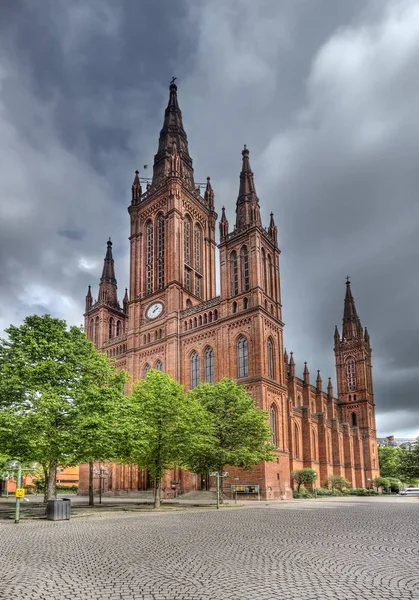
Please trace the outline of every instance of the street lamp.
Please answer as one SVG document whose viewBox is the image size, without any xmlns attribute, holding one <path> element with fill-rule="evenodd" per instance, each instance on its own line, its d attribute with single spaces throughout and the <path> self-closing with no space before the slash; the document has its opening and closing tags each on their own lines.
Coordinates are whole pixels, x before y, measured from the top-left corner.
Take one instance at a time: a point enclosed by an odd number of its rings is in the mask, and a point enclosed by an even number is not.
<svg viewBox="0 0 419 600">
<path fill-rule="evenodd" d="M 24 490 L 22 487 L 22 470 L 34 470 L 38 467 L 38 463 L 34 462 L 30 463 L 28 468 L 23 469 L 20 461 L 16 460 L 11 460 L 6 463 L 6 467 L 13 470 L 17 469 L 16 487 L 15 494 L 16 499 L 15 510 L 15 524 L 19 524 L 20 510 L 20 499 L 24 497 Z"/>
<path fill-rule="evenodd" d="M 99 469 L 95 469 L 94 472 L 99 478 L 99 504 L 103 503 L 102 502 L 102 482 L 104 478 L 108 475 L 108 469 L 104 466 L 100 466 Z"/>
</svg>

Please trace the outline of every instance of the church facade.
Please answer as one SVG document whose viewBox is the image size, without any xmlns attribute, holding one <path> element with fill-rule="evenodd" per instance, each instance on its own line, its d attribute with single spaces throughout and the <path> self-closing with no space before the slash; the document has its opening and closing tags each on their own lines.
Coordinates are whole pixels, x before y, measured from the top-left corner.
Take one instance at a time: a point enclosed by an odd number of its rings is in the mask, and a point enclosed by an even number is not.
<svg viewBox="0 0 419 600">
<path fill-rule="evenodd" d="M 215 382 L 227 376 L 246 386 L 258 406 L 268 411 L 276 461 L 260 464 L 249 472 L 229 467 L 224 486 L 227 496 L 233 485 L 258 486 L 261 497 L 268 499 L 289 498 L 292 494 L 291 471 L 309 466 L 318 472 L 318 486 L 331 474 L 346 476 L 353 487 L 368 487 L 368 481 L 379 475 L 377 450 L 370 339 L 357 314 L 349 280 L 346 284 L 342 332 L 335 328 L 334 346 L 338 390 L 335 398 L 330 377 L 324 389 L 320 372 L 312 379 L 305 362 L 303 378 L 297 378 L 293 353 L 287 354 L 284 345 L 277 229 L 272 213 L 267 229 L 263 226 L 248 149 L 243 150 L 235 223 L 230 227 L 223 207 L 219 225 L 219 256 L 220 294 L 216 296 L 216 231 L 217 217 L 210 178 L 202 189 L 195 184 L 193 168 L 177 96 L 177 86 L 172 83 L 153 168 L 153 176 L 143 190 L 138 171 L 135 175 L 130 206 L 130 281 L 121 304 L 118 299 L 112 245 L 109 239 L 97 300 L 93 300 L 90 286 L 86 297 L 85 316 L 86 333 L 100 351 L 115 359 L 117 367 L 128 371 L 133 381 L 143 378 L 150 368 L 164 370 L 190 390 L 201 382 Z M 146 489 L 150 483 L 146 473 L 131 465 L 112 465 L 104 487 L 115 492 Z M 163 485 L 165 497 L 200 488 L 207 484 L 201 476 L 177 470 L 168 473 Z M 86 481 L 81 468 L 80 487 Z"/>
</svg>

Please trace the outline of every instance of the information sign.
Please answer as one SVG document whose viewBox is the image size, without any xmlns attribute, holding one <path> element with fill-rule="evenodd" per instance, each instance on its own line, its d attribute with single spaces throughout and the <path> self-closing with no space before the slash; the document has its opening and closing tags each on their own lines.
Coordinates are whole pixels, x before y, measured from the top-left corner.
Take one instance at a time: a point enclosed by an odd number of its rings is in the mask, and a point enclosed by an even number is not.
<svg viewBox="0 0 419 600">
<path fill-rule="evenodd" d="M 15 493 L 15 497 L 18 498 L 24 498 L 25 494 L 25 489 L 23 488 L 16 488 Z"/>
</svg>

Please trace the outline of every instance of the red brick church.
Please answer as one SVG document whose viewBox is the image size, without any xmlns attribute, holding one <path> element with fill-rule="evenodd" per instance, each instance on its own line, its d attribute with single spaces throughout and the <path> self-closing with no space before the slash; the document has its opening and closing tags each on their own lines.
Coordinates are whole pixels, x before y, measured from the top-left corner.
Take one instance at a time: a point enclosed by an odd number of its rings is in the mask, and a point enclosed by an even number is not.
<svg viewBox="0 0 419 600">
<path fill-rule="evenodd" d="M 132 187 L 132 199 L 128 210 L 130 217 L 130 283 L 121 304 L 118 298 L 111 241 L 109 239 L 97 300 L 93 300 L 90 288 L 86 297 L 85 326 L 87 334 L 100 350 L 116 360 L 117 366 L 128 371 L 134 381 L 145 376 L 149 368 L 164 370 L 189 389 L 203 382 L 215 382 L 227 376 L 246 386 L 258 405 L 269 413 L 273 442 L 277 448 L 275 462 L 261 464 L 249 472 L 231 469 L 225 483 L 227 494 L 231 485 L 258 485 L 262 497 L 268 499 L 289 498 L 291 494 L 290 470 L 311 467 L 318 471 L 318 486 L 330 474 L 344 475 L 354 487 L 364 487 L 379 474 L 378 467 L 370 340 L 358 317 L 350 285 L 347 279 L 342 332 L 336 327 L 334 336 L 338 397 L 334 396 L 330 377 L 324 391 L 320 372 L 312 379 L 306 362 L 302 379 L 296 376 L 293 352 L 288 356 L 284 346 L 277 228 L 272 213 L 267 229 L 263 225 L 248 149 L 243 150 L 235 223 L 230 227 L 223 207 L 219 224 L 220 296 L 216 295 L 216 214 L 210 177 L 205 186 L 196 185 L 175 84 L 171 82 L 169 100 L 154 162 L 152 179 L 143 188 L 137 170 Z M 146 473 L 131 465 L 111 465 L 103 487 L 115 492 L 147 489 L 150 483 Z M 168 474 L 163 486 L 167 495 L 201 488 L 203 481 L 199 475 L 176 470 Z M 82 467 L 80 477 L 80 488 L 87 486 Z"/>
</svg>

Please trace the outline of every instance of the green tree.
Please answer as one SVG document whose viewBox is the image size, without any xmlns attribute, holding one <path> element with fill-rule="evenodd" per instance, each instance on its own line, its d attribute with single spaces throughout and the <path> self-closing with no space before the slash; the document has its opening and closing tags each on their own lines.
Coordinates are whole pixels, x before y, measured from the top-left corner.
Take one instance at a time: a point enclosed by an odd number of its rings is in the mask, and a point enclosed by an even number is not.
<svg viewBox="0 0 419 600">
<path fill-rule="evenodd" d="M 401 456 L 403 452 L 402 448 L 390 446 L 386 446 L 384 447 L 379 447 L 378 450 L 380 473 L 382 477 L 387 477 L 400 478 L 400 462 Z"/>
<path fill-rule="evenodd" d="M 203 383 L 189 392 L 188 396 L 192 399 L 197 400 L 206 412 L 211 428 L 211 444 L 205 444 L 201 446 L 201 451 L 190 453 L 189 460 L 189 466 L 194 472 L 205 473 L 212 471 L 218 471 L 221 475 L 226 465 L 239 467 L 248 470 L 261 461 L 271 461 L 275 458 L 272 452 L 273 447 L 270 443 L 272 433 L 267 420 L 268 416 L 266 412 L 257 408 L 253 399 L 244 387 L 237 384 L 231 379 L 225 378 L 214 384 Z"/>
<path fill-rule="evenodd" d="M 0 346 L 0 437 L 2 441 L 2 451 L 22 461 L 37 461 L 42 465 L 45 479 L 45 499 L 51 498 L 55 492 L 57 466 L 66 466 L 91 458 L 104 458 L 109 441 L 109 406 L 121 397 L 126 374 L 117 372 L 104 355 L 97 352 L 92 343 L 88 340 L 80 327 L 67 327 L 65 321 L 50 317 L 34 315 L 26 318 L 20 327 L 10 326 L 6 331 L 8 339 L 1 339 Z"/>
<path fill-rule="evenodd" d="M 302 484 L 314 484 L 317 478 L 317 473 L 314 469 L 310 468 L 304 468 L 300 470 L 295 470 L 291 472 L 292 479 L 297 485 L 297 492 L 299 493 Z"/>
<path fill-rule="evenodd" d="M 325 483 L 327 487 L 331 487 L 334 492 L 337 488 L 337 490 L 342 491 L 343 488 L 351 486 L 349 480 L 342 476 L 336 475 L 330 475 L 326 478 Z"/>
<path fill-rule="evenodd" d="M 419 438 L 407 447 L 400 448 L 401 451 L 399 460 L 400 462 L 400 473 L 402 481 L 413 484 L 419 479 Z"/>
<path fill-rule="evenodd" d="M 143 468 L 147 469 L 152 478 L 154 487 L 154 507 L 159 509 L 161 501 L 160 491 L 162 478 L 167 470 L 175 466 L 186 467 L 190 453 L 199 452 L 204 444 L 209 443 L 209 431 L 204 412 L 193 397 L 185 395 L 182 386 L 168 375 L 156 370 L 150 370 L 145 379 L 137 383 L 130 400 L 129 419 L 129 428 L 124 429 L 124 439 L 121 445 L 120 460 L 134 463 Z"/>
<path fill-rule="evenodd" d="M 379 476 L 381 477 L 377 477 L 372 480 L 373 485 L 377 488 L 377 494 L 380 487 L 383 488 L 389 489 L 390 485 L 390 482 L 388 478 L 383 477 Z"/>
</svg>

